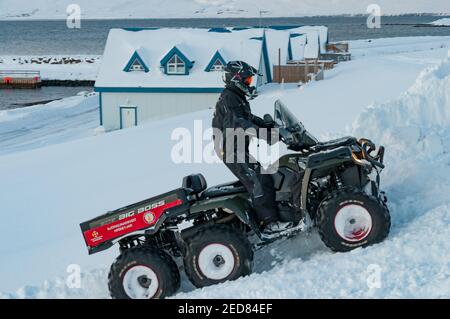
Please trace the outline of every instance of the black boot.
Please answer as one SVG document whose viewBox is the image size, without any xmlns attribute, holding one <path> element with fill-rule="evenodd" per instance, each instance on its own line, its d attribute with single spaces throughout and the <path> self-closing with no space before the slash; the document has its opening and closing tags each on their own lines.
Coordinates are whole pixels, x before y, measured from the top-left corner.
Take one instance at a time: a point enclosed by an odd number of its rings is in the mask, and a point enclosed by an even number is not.
<svg viewBox="0 0 450 319">
<path fill-rule="evenodd" d="M 293 227 L 295 223 L 291 222 L 285 222 L 277 221 L 268 224 L 263 228 L 262 233 L 268 235 L 280 233 L 289 229 Z"/>
</svg>

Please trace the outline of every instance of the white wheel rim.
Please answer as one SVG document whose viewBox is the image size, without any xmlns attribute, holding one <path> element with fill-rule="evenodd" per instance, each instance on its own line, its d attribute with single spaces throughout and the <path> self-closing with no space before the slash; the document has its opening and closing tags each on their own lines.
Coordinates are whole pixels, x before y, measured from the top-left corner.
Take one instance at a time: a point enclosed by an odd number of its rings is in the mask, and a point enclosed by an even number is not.
<svg viewBox="0 0 450 319">
<path fill-rule="evenodd" d="M 228 277 L 232 272 L 235 266 L 235 258 L 230 248 L 225 245 L 216 243 L 214 244 L 210 244 L 204 247 L 201 251 L 198 257 L 198 264 L 199 268 L 203 275 L 210 279 L 215 280 L 222 280 Z"/>
<path fill-rule="evenodd" d="M 369 212 L 363 206 L 352 204 L 343 207 L 338 211 L 335 217 L 334 223 L 335 229 L 339 236 L 343 239 L 350 242 L 358 242 L 363 240 L 369 235 L 372 228 L 372 218 Z"/>
<path fill-rule="evenodd" d="M 155 272 L 149 267 L 141 265 L 137 265 L 127 270 L 123 278 L 123 286 L 126 293 L 130 298 L 135 299 L 150 299 L 155 296 L 158 290 L 159 286 L 159 281 L 157 276 Z"/>
</svg>

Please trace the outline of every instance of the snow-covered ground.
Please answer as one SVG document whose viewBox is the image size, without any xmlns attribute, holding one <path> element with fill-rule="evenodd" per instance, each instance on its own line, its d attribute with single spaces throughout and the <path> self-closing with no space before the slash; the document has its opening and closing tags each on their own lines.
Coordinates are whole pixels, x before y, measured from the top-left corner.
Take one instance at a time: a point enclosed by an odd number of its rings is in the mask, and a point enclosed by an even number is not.
<svg viewBox="0 0 450 319">
<path fill-rule="evenodd" d="M 386 160 L 386 169 L 382 174 L 384 187 L 390 199 L 389 204 L 393 221 L 391 234 L 385 242 L 366 249 L 358 249 L 348 253 L 331 254 L 320 244 L 316 234 L 302 236 L 273 248 L 272 259 L 278 256 L 279 264 L 268 270 L 237 281 L 177 295 L 178 298 L 450 298 L 450 292 L 450 197 L 450 68 L 450 58 L 441 64 L 424 71 L 409 90 L 396 99 L 372 106 L 363 112 L 353 124 L 352 135 L 369 137 L 387 147 Z M 380 288 L 369 288 L 370 278 L 376 270 L 380 271 Z"/>
<path fill-rule="evenodd" d="M 150 0 L 79 0 L 74 2 L 81 7 L 82 17 L 91 19 L 96 18 L 104 19 L 123 18 L 180 18 L 231 17 L 258 17 L 261 10 L 265 17 L 275 17 L 348 14 L 366 14 L 368 6 L 372 4 L 379 4 L 383 14 L 432 13 L 450 13 L 450 6 L 447 0 L 398 0 L 394 1 L 388 0 L 259 0 L 180 0 L 172 1 Z M 18 0 L 1 0 L 0 5 L 0 19 L 65 19 L 67 5 L 75 3 L 71 0 L 36 0 L 32 1 Z"/>
<path fill-rule="evenodd" d="M 81 92 L 76 96 L 51 102 L 45 105 L 39 105 L 2 111 L 0 111 L 0 155 L 38 148 L 51 144 L 55 144 L 94 135 L 93 127 L 97 126 L 99 122 L 99 110 L 98 95 L 94 93 Z"/>
<path fill-rule="evenodd" d="M 431 24 L 439 26 L 450 26 L 450 18 L 443 18 L 432 22 Z"/>
<path fill-rule="evenodd" d="M 41 77 L 44 80 L 84 80 L 95 81 L 101 62 L 101 56 L 0 56 L 0 68 L 3 70 L 15 70 L 40 71 Z"/>
<path fill-rule="evenodd" d="M 302 89 L 287 85 L 282 89 L 274 85 L 268 86 L 253 103 L 256 113 L 271 112 L 273 101 L 280 96 L 313 133 L 321 137 L 348 134 L 366 136 L 387 147 L 386 161 L 387 167 L 381 177 L 389 197 L 393 222 L 391 236 L 381 244 L 347 253 L 332 253 L 323 246 L 316 233 L 301 235 L 291 240 L 275 244 L 256 253 L 255 274 L 233 282 L 197 290 L 184 279 L 180 298 L 241 298 L 378 297 L 450 297 L 450 201 L 448 197 L 450 189 L 450 60 L 442 61 L 448 54 L 450 39 L 433 37 L 351 42 L 354 61 L 340 64 L 327 74 L 324 81 L 311 83 Z M 25 138 L 12 132 L 10 141 L 0 141 L 0 148 L 9 147 L 0 157 L 0 201 L 3 210 L 0 234 L 2 242 L 9 244 L 0 247 L 0 292 L 2 297 L 101 298 L 108 296 L 106 281 L 108 267 L 118 253 L 115 248 L 89 257 L 77 224 L 104 212 L 180 186 L 182 176 L 195 172 L 202 172 L 210 184 L 234 179 L 225 167 L 219 164 L 174 164 L 170 158 L 172 130 L 177 127 L 193 128 L 193 121 L 200 119 L 208 127 L 212 111 L 208 110 L 146 124 L 135 128 L 94 136 L 96 114 L 89 104 L 92 97 L 73 97 L 85 103 L 85 115 L 70 114 L 76 108 L 66 107 L 61 101 L 53 105 L 0 113 L 0 125 L 7 123 L 13 128 L 16 120 L 18 130 L 31 123 L 21 117 L 33 111 L 38 123 L 52 114 L 61 119 L 61 135 L 54 135 L 56 130 L 41 128 L 42 135 L 36 138 L 29 132 L 30 145 L 20 144 Z M 71 264 L 80 264 L 83 274 L 80 288 L 67 288 L 66 283 L 66 267 Z M 374 269 L 381 269 L 381 288 L 368 288 L 367 281 Z M 72 137 L 84 137 L 82 130 L 93 136 L 66 142 L 72 129 L 79 126 L 78 116 L 84 124 Z M 43 116 L 38 116 L 41 107 Z"/>
</svg>

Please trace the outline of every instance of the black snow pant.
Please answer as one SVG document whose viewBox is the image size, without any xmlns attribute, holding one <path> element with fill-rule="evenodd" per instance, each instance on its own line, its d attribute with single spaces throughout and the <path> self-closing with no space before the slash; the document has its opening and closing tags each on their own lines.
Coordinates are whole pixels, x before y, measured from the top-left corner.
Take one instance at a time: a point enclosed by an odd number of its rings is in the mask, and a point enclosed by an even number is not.
<svg viewBox="0 0 450 319">
<path fill-rule="evenodd" d="M 275 201 L 275 191 L 273 183 L 273 177 L 269 174 L 261 174 L 261 166 L 258 162 L 234 163 L 228 163 L 224 162 L 225 164 L 230 170 L 242 183 L 251 196 L 251 198 L 256 217 L 256 222 L 261 226 L 266 225 L 271 222 L 274 222 L 278 220 L 278 210 Z"/>
</svg>

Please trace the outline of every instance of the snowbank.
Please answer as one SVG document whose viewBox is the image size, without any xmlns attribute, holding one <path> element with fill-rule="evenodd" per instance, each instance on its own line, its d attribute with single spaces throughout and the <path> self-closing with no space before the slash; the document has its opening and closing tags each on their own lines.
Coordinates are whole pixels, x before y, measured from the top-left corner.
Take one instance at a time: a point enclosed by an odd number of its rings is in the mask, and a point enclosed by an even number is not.
<svg viewBox="0 0 450 319">
<path fill-rule="evenodd" d="M 261 10 L 264 17 L 292 17 L 318 15 L 357 14 L 366 14 L 368 6 L 372 4 L 374 0 L 244 0 L 177 0 L 175 7 L 172 1 L 148 0 L 99 0 L 95 1 L 85 0 L 79 0 L 75 3 L 80 5 L 83 18 L 93 19 L 98 18 L 103 19 L 126 18 L 176 18 L 237 17 L 258 17 Z M 12 0 L 2 0 L 0 4 L 0 19 L 66 19 L 66 7 L 73 2 L 69 0 L 36 0 L 25 3 Z M 376 2 L 382 9 L 382 14 L 431 13 L 449 13 L 448 0 L 417 0 L 413 1 L 405 0 L 377 0 Z"/>
<path fill-rule="evenodd" d="M 413 86 L 398 99 L 370 107 L 360 115 L 354 125 L 354 133 L 359 133 L 364 132 L 368 134 L 373 138 L 381 140 L 386 140 L 387 136 L 394 135 L 392 131 L 407 129 L 409 134 L 405 137 L 412 138 L 419 136 L 423 137 L 423 134 L 436 127 L 440 127 L 444 128 L 450 125 L 450 63 L 448 59 L 436 67 L 430 68 L 423 71 L 419 76 Z M 417 130 L 416 134 L 412 134 L 413 130 Z"/>
<path fill-rule="evenodd" d="M 385 181 L 385 185 L 390 191 L 391 197 L 403 199 L 395 201 L 396 209 L 396 215 L 394 222 L 407 222 L 430 209 L 449 201 L 450 185 L 450 63 L 448 59 L 437 67 L 425 70 L 418 78 L 415 84 L 398 99 L 370 107 L 367 111 L 362 113 L 354 124 L 354 134 L 359 135 L 365 135 L 373 139 L 378 143 L 389 145 L 385 160 L 389 163 L 384 174 L 389 177 Z M 446 248 L 450 251 L 450 243 Z"/>
<path fill-rule="evenodd" d="M 66 299 L 68 298 L 73 299 L 102 298 L 104 299 L 109 298 L 109 294 L 105 287 L 107 287 L 107 279 L 108 273 L 106 269 L 93 269 L 95 270 L 86 271 L 81 274 L 81 285 L 82 289 L 71 288 L 66 284 L 71 282 L 66 278 L 60 277 L 50 281 L 46 281 L 40 286 L 25 286 L 12 293 L 0 293 L 0 299 Z"/>
<path fill-rule="evenodd" d="M 450 18 L 443 18 L 432 22 L 431 24 L 439 26 L 450 26 Z"/>
</svg>

